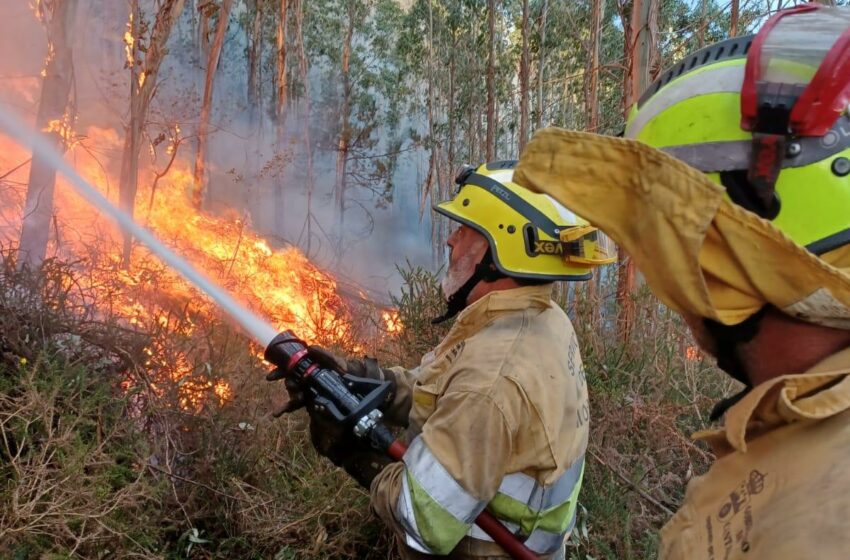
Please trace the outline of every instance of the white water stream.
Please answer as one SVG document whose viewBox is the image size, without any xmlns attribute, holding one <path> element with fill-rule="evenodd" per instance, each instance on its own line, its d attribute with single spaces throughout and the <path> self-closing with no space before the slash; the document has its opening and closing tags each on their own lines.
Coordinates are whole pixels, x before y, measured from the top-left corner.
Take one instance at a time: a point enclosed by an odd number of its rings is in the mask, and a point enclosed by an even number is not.
<svg viewBox="0 0 850 560">
<path fill-rule="evenodd" d="M 265 348 L 278 332 L 272 325 L 246 308 L 238 302 L 227 292 L 193 267 L 185 260 L 160 242 L 150 231 L 134 222 L 130 216 L 110 203 L 100 192 L 77 173 L 42 137 L 0 106 L 0 128 L 20 143 L 31 148 L 45 158 L 49 165 L 65 176 L 77 192 L 104 214 L 110 217 L 121 227 L 143 243 L 167 264 L 208 296 L 250 334 L 253 339 Z"/>
</svg>

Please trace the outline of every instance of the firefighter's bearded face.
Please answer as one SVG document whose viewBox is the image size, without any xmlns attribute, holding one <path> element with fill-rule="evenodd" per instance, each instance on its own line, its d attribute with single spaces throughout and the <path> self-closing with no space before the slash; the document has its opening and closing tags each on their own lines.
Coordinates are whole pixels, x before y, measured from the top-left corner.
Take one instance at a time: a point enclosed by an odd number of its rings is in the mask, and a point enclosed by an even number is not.
<svg viewBox="0 0 850 560">
<path fill-rule="evenodd" d="M 464 225 L 460 225 L 451 234 L 446 241 L 449 248 L 448 265 L 442 281 L 442 288 L 446 300 L 459 289 L 473 274 L 477 264 L 481 262 L 488 249 L 488 242 L 486 237 L 471 227 Z"/>
</svg>

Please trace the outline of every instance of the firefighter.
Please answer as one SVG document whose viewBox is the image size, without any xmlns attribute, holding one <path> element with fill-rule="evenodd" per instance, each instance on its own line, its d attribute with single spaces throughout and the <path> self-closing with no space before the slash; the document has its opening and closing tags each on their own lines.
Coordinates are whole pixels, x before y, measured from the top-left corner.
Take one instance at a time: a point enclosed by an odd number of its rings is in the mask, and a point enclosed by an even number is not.
<svg viewBox="0 0 850 560">
<path fill-rule="evenodd" d="M 552 299 L 553 281 L 588 281 L 593 267 L 614 260 L 605 253 L 605 238 L 589 224 L 547 196 L 532 193 L 512 183 L 514 161 L 502 161 L 465 169 L 457 178 L 459 188 L 454 199 L 436 205 L 435 210 L 458 224 L 447 240 L 451 257 L 442 284 L 449 308 L 438 322 L 457 316 L 447 336 L 412 372 L 399 367 L 380 369 L 374 360 L 341 360 L 316 347 L 311 348 L 312 359 L 341 371 L 393 381 L 396 392 L 384 409 L 385 419 L 403 426 L 409 447 L 403 462 L 391 463 L 368 450 L 317 412 L 311 412 L 311 436 L 318 451 L 343 468 L 371 492 L 371 509 L 395 532 L 402 557 L 509 558 L 472 520 L 486 507 L 539 558 L 564 558 L 565 542 L 575 524 L 577 500 L 585 464 L 589 416 L 587 387 L 576 335 L 566 314 Z M 291 383 L 287 411 L 300 407 L 302 397 Z"/>
<path fill-rule="evenodd" d="M 521 159 L 513 179 L 520 184 L 550 195 L 600 227 L 632 257 L 656 296 L 683 316 L 703 348 L 716 357 L 721 368 L 743 384 L 743 391 L 717 405 L 714 416 L 726 415 L 723 427 L 694 435 L 712 445 L 717 458 L 707 473 L 690 481 L 682 506 L 661 531 L 662 559 L 846 559 L 850 553 L 850 409 L 850 119 L 848 115 L 850 10 L 807 4 L 775 14 L 756 36 L 727 40 L 699 51 L 660 75 L 631 113 L 624 140 L 552 129 L 536 134 Z"/>
</svg>

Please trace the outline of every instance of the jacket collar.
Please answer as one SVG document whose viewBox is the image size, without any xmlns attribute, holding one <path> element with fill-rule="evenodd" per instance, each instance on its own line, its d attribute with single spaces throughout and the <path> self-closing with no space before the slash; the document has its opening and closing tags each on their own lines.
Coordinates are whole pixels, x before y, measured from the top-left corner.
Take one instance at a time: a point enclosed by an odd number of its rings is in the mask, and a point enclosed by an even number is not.
<svg viewBox="0 0 850 560">
<path fill-rule="evenodd" d="M 799 421 L 820 421 L 850 409 L 850 349 L 846 349 L 827 358 L 803 374 L 781 376 L 756 386 L 746 397 L 729 409 L 723 429 L 698 431 L 693 437 L 708 442 L 719 457 L 735 451 L 746 452 L 748 441 L 782 426 Z"/>
<path fill-rule="evenodd" d="M 437 354 L 470 337 L 482 329 L 494 319 L 499 316 L 531 308 L 544 309 L 552 305 L 551 300 L 554 283 L 528 286 L 490 292 L 464 309 L 457 317 L 450 331 L 435 350 Z"/>
</svg>

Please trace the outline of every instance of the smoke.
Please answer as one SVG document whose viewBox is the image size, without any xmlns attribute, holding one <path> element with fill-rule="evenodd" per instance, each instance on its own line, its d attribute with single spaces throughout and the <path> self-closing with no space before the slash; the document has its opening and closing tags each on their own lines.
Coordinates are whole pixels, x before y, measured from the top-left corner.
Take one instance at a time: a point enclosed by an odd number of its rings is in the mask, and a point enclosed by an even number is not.
<svg viewBox="0 0 850 560">
<path fill-rule="evenodd" d="M 386 301 L 388 292 L 396 290 L 401 280 L 394 267 L 406 263 L 429 266 L 431 258 L 428 215 L 420 221 L 418 192 L 427 168 L 427 154 L 413 148 L 398 156 L 391 179 L 394 186 L 392 201 L 381 206 L 380 197 L 367 188 L 351 187 L 343 229 L 339 230 L 332 197 L 337 153 L 331 140 L 340 126 L 326 102 L 333 97 L 337 84 L 327 81 L 328 63 L 322 60 L 311 61 L 311 94 L 315 110 L 309 123 L 303 121 L 298 103 L 290 106 L 283 135 L 279 137 L 273 114 L 273 46 L 266 37 L 260 74 L 260 105 L 249 107 L 247 91 L 248 65 L 246 58 L 245 2 L 235 1 L 216 78 L 209 147 L 208 210 L 246 219 L 254 229 L 276 243 L 297 245 L 317 263 L 362 286 L 376 299 Z M 88 138 L 85 143 L 104 170 L 103 178 L 113 177 L 109 196 L 117 197 L 117 182 L 129 97 L 129 72 L 125 67 L 123 36 L 127 19 L 127 3 L 78 0 L 74 57 L 76 133 L 84 136 L 87 130 L 100 130 L 99 138 Z M 159 137 L 176 134 L 179 140 L 176 166 L 190 169 L 196 149 L 195 136 L 206 64 L 197 47 L 197 14 L 194 0 L 187 0 L 184 11 L 172 32 L 147 126 L 148 144 L 140 156 L 140 186 L 151 183 L 171 159 Z M 46 51 L 46 32 L 26 1 L 0 0 L 0 52 L 13 54 L 0 58 L 0 102 L 29 122 L 34 121 Z M 304 127 L 309 125 L 313 142 L 314 176 L 311 237 L 305 233 L 308 202 Z M 380 140 L 372 149 L 376 155 L 386 152 L 393 132 L 387 124 L 374 131 Z M 0 210 L 7 213 L 10 207 L 20 207 L 20 203 L 0 189 Z M 153 25 L 153 0 L 140 2 L 149 24 Z M 403 120 L 396 130 L 421 129 L 423 124 Z M 2 159 L 5 168 L 16 160 L 8 152 Z M 14 179 L 26 180 L 19 172 Z"/>
</svg>

